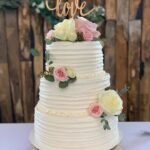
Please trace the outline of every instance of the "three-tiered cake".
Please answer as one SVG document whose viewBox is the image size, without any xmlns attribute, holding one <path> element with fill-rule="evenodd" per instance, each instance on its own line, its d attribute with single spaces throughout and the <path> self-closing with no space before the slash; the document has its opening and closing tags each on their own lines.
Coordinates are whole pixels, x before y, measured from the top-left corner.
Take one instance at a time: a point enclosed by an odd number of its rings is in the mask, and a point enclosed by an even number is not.
<svg viewBox="0 0 150 150">
<path fill-rule="evenodd" d="M 49 57 L 46 63 L 46 70 L 41 79 L 40 86 L 39 101 L 35 109 L 35 116 L 34 131 L 31 143 L 41 150 L 109 150 L 116 146 L 119 142 L 118 121 L 118 116 L 122 110 L 122 101 L 117 93 L 113 90 L 104 90 L 110 86 L 110 75 L 103 70 L 103 56 L 102 47 L 99 41 L 86 40 L 74 42 L 73 38 L 76 40 L 80 35 L 73 35 L 69 41 L 69 35 L 63 34 L 68 30 L 70 34 L 75 34 L 70 29 L 76 22 L 72 19 L 68 19 L 61 23 L 55 26 L 55 30 L 52 30 L 47 37 L 46 54 Z M 59 40 L 62 35 L 68 40 L 65 41 L 54 41 L 54 37 Z M 63 28 L 61 34 L 60 31 L 56 33 L 57 28 Z M 81 22 L 84 21 L 88 21 L 82 18 L 79 18 Z M 67 26 L 63 27 L 65 21 L 68 22 Z M 77 32 L 78 23 L 75 27 L 75 31 Z M 82 30 L 86 32 L 86 27 Z M 85 34 L 81 30 L 79 33 Z M 94 28 L 92 32 L 96 32 Z"/>
</svg>

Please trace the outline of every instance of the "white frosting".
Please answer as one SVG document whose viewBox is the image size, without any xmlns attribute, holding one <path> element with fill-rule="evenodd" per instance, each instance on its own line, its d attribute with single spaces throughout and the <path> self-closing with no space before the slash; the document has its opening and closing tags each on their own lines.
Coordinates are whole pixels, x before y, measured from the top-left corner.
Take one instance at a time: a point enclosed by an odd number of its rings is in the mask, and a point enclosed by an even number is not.
<svg viewBox="0 0 150 150">
<path fill-rule="evenodd" d="M 102 47 L 99 42 L 95 41 L 97 42 L 56 42 L 50 45 L 48 45 L 47 44 L 46 49 L 50 54 L 50 60 L 53 61 L 54 65 L 59 66 L 70 66 L 74 68 L 76 70 L 79 75 L 85 73 L 89 73 L 94 72 L 92 73 L 98 72 L 101 70 L 103 70 L 103 55 L 102 50 L 101 52 Z"/>
<path fill-rule="evenodd" d="M 87 110 L 90 104 L 97 101 L 97 94 L 105 89 L 105 88 L 110 86 L 110 76 L 103 69 L 103 59 L 102 48 L 99 42 L 79 42 L 75 43 L 67 42 L 56 42 L 49 46 L 47 46 L 47 50 L 50 52 L 51 58 L 55 65 L 64 66 L 71 66 L 76 70 L 77 74 L 77 81 L 74 83 L 68 85 L 70 86 L 64 89 L 60 89 L 57 82 L 50 82 L 41 77 L 40 92 L 40 100 L 37 105 L 35 109 L 35 122 L 34 126 L 35 134 L 35 139 L 38 143 L 40 150 L 93 150 L 109 150 L 119 143 L 118 122 L 117 117 L 109 117 L 108 119 L 111 129 L 112 130 L 104 130 L 99 118 L 94 118 L 90 116 Z"/>
<path fill-rule="evenodd" d="M 111 128 L 111 130 L 107 130 L 105 131 L 102 124 L 99 119 L 91 117 L 90 116 L 82 118 L 78 117 L 62 117 L 50 116 L 40 112 L 36 109 L 35 118 L 35 137 L 39 144 L 39 147 L 43 150 L 52 150 L 50 149 L 57 150 L 102 150 L 109 150 L 119 143 L 119 139 L 118 128 L 117 124 L 118 122 L 116 117 L 108 118 L 109 123 Z"/>
</svg>

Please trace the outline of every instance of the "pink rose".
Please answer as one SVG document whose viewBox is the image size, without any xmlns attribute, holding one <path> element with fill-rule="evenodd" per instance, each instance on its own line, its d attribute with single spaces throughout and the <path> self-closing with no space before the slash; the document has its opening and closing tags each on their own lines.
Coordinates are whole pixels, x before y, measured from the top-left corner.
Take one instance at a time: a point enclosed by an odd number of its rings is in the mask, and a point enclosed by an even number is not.
<svg viewBox="0 0 150 150">
<path fill-rule="evenodd" d="M 85 28 L 92 32 L 95 32 L 97 29 L 97 24 L 93 23 L 82 17 L 77 17 L 79 18 L 75 20 L 76 28 L 77 32 L 82 32 L 82 28 Z"/>
<path fill-rule="evenodd" d="M 85 41 L 92 41 L 93 39 L 93 33 L 87 30 L 83 32 L 83 37 Z"/>
<path fill-rule="evenodd" d="M 54 70 L 53 74 L 54 74 L 55 79 L 59 81 L 66 81 L 68 79 L 66 69 L 63 67 L 55 67 Z"/>
<path fill-rule="evenodd" d="M 51 30 L 47 33 L 46 38 L 48 39 L 52 39 L 54 36 L 54 30 Z"/>
<path fill-rule="evenodd" d="M 100 36 L 100 32 L 98 31 L 97 30 L 97 24 L 93 23 L 82 17 L 77 17 L 79 18 L 75 20 L 76 31 L 80 33 L 83 33 L 83 36 L 86 37 L 87 33 L 84 32 L 88 32 L 88 36 L 90 33 L 90 38 L 87 38 L 83 38 L 88 40 L 87 41 L 89 41 L 89 40 L 90 39 L 91 42 L 91 39 L 92 41 L 94 37 L 98 38 Z"/>
<path fill-rule="evenodd" d="M 103 113 L 103 110 L 101 106 L 97 103 L 92 103 L 89 107 L 89 109 L 88 110 L 90 115 L 96 118 L 100 117 Z"/>
</svg>

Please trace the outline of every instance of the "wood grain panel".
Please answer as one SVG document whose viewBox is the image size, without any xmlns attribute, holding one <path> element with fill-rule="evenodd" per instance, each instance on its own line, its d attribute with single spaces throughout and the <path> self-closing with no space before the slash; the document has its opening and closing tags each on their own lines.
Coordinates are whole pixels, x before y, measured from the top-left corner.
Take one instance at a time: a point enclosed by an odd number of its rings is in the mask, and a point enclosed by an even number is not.
<svg viewBox="0 0 150 150">
<path fill-rule="evenodd" d="M 29 1 L 27 0 L 22 0 L 22 4 L 20 8 L 19 7 L 18 15 L 19 31 L 19 36 L 20 48 L 21 60 L 30 60 L 30 43 L 31 45 L 30 40 L 31 42 L 30 33 L 30 16 L 29 5 Z"/>
<path fill-rule="evenodd" d="M 16 122 L 21 122 L 24 120 L 23 115 L 22 98 L 22 91 L 21 78 L 20 63 L 20 59 L 19 41 L 18 26 L 17 15 L 17 11 L 13 10 L 7 10 L 5 14 L 6 18 L 6 29 L 8 53 L 9 72 L 10 76 L 10 85 L 11 93 L 13 104 L 14 114 L 15 118 L 14 118 Z"/>
<path fill-rule="evenodd" d="M 33 59 L 33 63 L 34 77 L 34 81 L 35 83 L 34 88 L 35 86 L 34 91 L 35 91 L 34 95 L 35 99 L 35 104 L 38 101 L 39 97 L 39 91 L 40 77 L 41 73 L 43 70 L 43 64 L 44 66 L 43 61 L 44 61 L 43 54 L 44 53 L 43 42 L 44 37 L 43 36 L 43 30 L 42 30 L 43 28 L 42 21 L 41 17 L 36 14 L 33 14 L 32 17 L 32 22 L 31 20 L 33 32 L 34 38 L 34 48 L 38 49 L 39 53 L 39 56 L 34 57 Z"/>
<path fill-rule="evenodd" d="M 140 60 L 141 42 L 141 21 L 139 20 L 129 21 L 129 44 L 128 61 L 128 85 L 130 86 L 130 90 L 128 96 L 128 104 L 129 120 L 138 120 L 139 116 L 139 99 L 140 81 Z"/>
<path fill-rule="evenodd" d="M 116 89 L 120 90 L 121 89 L 126 85 L 127 85 L 127 74 L 128 70 L 127 65 L 128 64 L 127 59 L 128 61 L 127 52 L 127 41 L 125 35 L 125 31 L 124 31 L 125 29 L 123 25 L 117 25 L 116 34 Z M 127 111 L 127 94 L 125 94 L 123 95 L 124 105 L 124 111 Z"/>
<path fill-rule="evenodd" d="M 130 0 L 129 3 L 129 8 L 130 14 L 129 15 L 129 19 L 132 20 L 136 19 L 136 18 L 138 15 L 139 11 L 143 11 L 139 9 L 143 9 L 139 6 L 142 5 L 142 0 Z"/>
<path fill-rule="evenodd" d="M 22 78 L 22 86 L 24 90 L 23 91 L 23 100 L 24 116 L 24 121 L 27 122 L 31 122 L 33 121 L 34 107 L 34 101 L 33 86 L 33 77 L 32 66 L 32 62 L 28 61 L 23 61 L 25 62 L 21 62 L 21 66 Z"/>
<path fill-rule="evenodd" d="M 0 13 L 0 122 L 8 122 L 13 121 L 12 110 L 11 99 L 10 88 L 9 79 L 8 66 L 7 49 L 6 35 L 5 30 L 5 21 L 4 14 L 1 10 Z"/>
<path fill-rule="evenodd" d="M 12 105 L 11 100 L 10 87 L 9 80 L 8 65 L 7 63 L 0 63 L 0 122 L 6 123 L 11 122 L 13 122 L 13 116 Z"/>
<path fill-rule="evenodd" d="M 140 93 L 140 120 L 144 120 L 145 121 L 150 120 L 150 23 L 149 25 L 150 17 L 150 1 L 148 0 L 144 0 L 144 9 L 143 16 L 142 33 L 142 58 L 141 58 L 144 65 L 144 73 L 142 77 L 141 75 L 141 79 L 140 88 L 141 88 Z"/>
<path fill-rule="evenodd" d="M 128 33 L 127 35 L 128 31 L 128 27 L 129 13 L 129 0 L 117 0 L 117 24 L 119 25 L 123 25 L 125 29 L 124 31 L 125 33 L 126 38 L 128 38 Z"/>
<path fill-rule="evenodd" d="M 116 46 L 116 22 L 114 21 L 107 21 L 106 26 L 106 30 L 105 35 L 107 40 L 106 41 L 105 49 L 104 53 L 105 61 L 104 60 L 105 64 L 105 69 L 109 74 L 110 72 L 111 80 L 111 85 L 114 89 L 115 87 L 115 70 L 116 58 L 115 54 L 116 56 L 115 52 Z"/>
<path fill-rule="evenodd" d="M 127 66 L 128 62 L 128 29 L 129 5 L 129 0 L 117 0 L 117 20 L 116 35 L 117 39 L 116 37 L 116 88 L 119 89 L 123 88 L 126 84 L 127 86 L 127 75 L 128 70 Z M 124 111 L 127 112 L 127 95 L 126 93 L 123 97 L 124 103 Z"/>
<path fill-rule="evenodd" d="M 106 10 L 106 19 L 109 20 L 116 20 L 117 16 L 117 8 L 116 10 L 117 4 L 117 0 L 106 0 L 105 4 Z"/>
</svg>

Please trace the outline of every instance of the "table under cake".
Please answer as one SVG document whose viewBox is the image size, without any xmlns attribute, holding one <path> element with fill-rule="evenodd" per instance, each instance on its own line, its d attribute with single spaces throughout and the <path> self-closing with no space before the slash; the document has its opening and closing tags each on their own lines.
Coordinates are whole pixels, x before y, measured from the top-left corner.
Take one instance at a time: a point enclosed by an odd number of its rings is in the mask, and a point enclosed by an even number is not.
<svg viewBox="0 0 150 150">
<path fill-rule="evenodd" d="M 121 145 L 122 150 L 149 150 L 150 148 L 150 122 L 142 122 L 144 123 L 138 122 L 122 122 L 124 123 L 119 123 L 119 128 L 123 137 L 120 145 Z M 33 128 L 33 124 L 0 124 L 0 150 L 31 150 L 31 145 L 29 139 L 29 137 L 30 133 Z M 118 148 L 117 146 L 115 150 L 119 149 Z"/>
<path fill-rule="evenodd" d="M 120 146 L 121 145 L 118 145 L 111 150 L 122 150 Z M 31 150 L 40 150 L 38 149 L 33 146 L 32 146 Z"/>
</svg>

